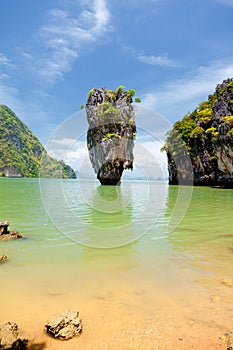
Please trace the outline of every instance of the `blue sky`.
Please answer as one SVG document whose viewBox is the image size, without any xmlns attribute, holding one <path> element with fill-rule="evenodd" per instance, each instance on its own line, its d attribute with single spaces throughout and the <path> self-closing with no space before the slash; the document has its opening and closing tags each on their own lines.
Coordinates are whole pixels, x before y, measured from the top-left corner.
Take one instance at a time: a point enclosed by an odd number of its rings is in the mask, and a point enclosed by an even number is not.
<svg viewBox="0 0 233 350">
<path fill-rule="evenodd" d="M 0 8 L 0 103 L 8 105 L 29 127 L 44 144 L 55 128 L 67 118 L 78 111 L 80 104 L 85 103 L 87 92 L 93 87 L 105 86 L 113 89 L 120 85 L 135 89 L 142 100 L 142 105 L 157 111 L 172 123 L 196 107 L 198 103 L 214 91 L 216 84 L 229 77 L 233 77 L 233 56 L 232 33 L 233 0 L 50 0 L 1 0 Z"/>
</svg>

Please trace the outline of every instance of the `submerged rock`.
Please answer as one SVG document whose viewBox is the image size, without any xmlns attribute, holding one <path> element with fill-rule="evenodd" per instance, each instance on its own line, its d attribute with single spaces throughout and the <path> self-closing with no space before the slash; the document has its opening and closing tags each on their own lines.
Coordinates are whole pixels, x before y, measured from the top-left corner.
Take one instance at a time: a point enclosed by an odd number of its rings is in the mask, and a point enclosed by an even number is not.
<svg viewBox="0 0 233 350">
<path fill-rule="evenodd" d="M 124 90 L 120 87 L 115 91 L 107 90 L 106 88 L 98 89 L 93 89 L 90 91 L 86 106 L 87 119 L 89 124 L 87 135 L 87 143 L 90 160 L 99 181 L 104 185 L 115 185 L 119 183 L 124 169 L 133 169 L 133 155 L 134 141 L 136 134 L 136 127 L 133 108 L 131 104 L 134 90 Z"/>
<path fill-rule="evenodd" d="M 62 340 L 67 340 L 72 338 L 80 333 L 82 329 L 82 321 L 80 317 L 79 316 L 79 311 L 75 310 L 66 310 L 66 311 L 59 315 L 54 316 L 47 322 L 46 327 L 46 331 L 51 335 Z"/>
<path fill-rule="evenodd" d="M 18 331 L 18 325 L 12 322 L 8 322 L 0 326 L 0 350 L 25 350 L 27 347 L 28 342 L 29 344 L 29 340 Z"/>
<path fill-rule="evenodd" d="M 206 185 L 233 188 L 233 79 L 228 79 L 217 85 L 216 90 L 213 95 L 209 95 L 208 100 L 203 102 L 191 113 L 185 116 L 182 120 L 175 123 L 172 130 L 169 133 L 164 148 L 167 153 L 169 176 L 169 184 L 179 184 L 179 176 L 187 181 L 192 178 L 194 185 Z M 188 155 L 184 161 L 184 155 L 185 151 Z M 188 157 L 191 162 L 187 162 Z"/>
<path fill-rule="evenodd" d="M 6 240 L 8 239 L 12 239 L 23 238 L 23 237 L 18 231 L 14 230 L 9 231 L 8 228 L 8 226 L 11 224 L 7 221 L 5 221 L 0 223 L 0 239 Z"/>
</svg>

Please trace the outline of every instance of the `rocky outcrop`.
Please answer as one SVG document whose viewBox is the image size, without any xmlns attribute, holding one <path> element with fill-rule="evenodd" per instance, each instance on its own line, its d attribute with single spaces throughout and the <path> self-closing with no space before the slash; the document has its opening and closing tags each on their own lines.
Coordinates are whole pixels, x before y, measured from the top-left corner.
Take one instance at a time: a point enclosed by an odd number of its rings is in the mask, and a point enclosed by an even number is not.
<svg viewBox="0 0 233 350">
<path fill-rule="evenodd" d="M 233 188 L 233 79 L 228 79 L 217 85 L 216 90 L 213 95 L 209 95 L 208 100 L 203 102 L 191 113 L 185 116 L 182 120 L 175 123 L 172 130 L 169 133 L 164 148 L 167 152 L 169 176 L 169 184 L 179 184 L 178 173 L 182 174 L 183 180 L 193 178 L 194 185 L 202 185 L 221 186 Z M 184 161 L 184 154 L 186 151 L 186 161 Z M 191 162 L 187 162 L 188 157 Z M 189 163 L 191 166 L 186 165 Z"/>
<path fill-rule="evenodd" d="M 28 338 L 22 334 L 18 330 L 18 325 L 12 322 L 8 322 L 0 326 L 0 350 L 24 350 L 26 349 L 29 342 Z"/>
<path fill-rule="evenodd" d="M 131 104 L 134 90 L 125 90 L 120 87 L 115 91 L 107 90 L 106 88 L 98 89 L 93 89 L 90 91 L 86 106 L 87 119 L 89 126 L 87 134 L 87 143 L 90 160 L 99 181 L 104 185 L 116 185 L 120 180 L 124 169 L 133 169 L 133 155 L 134 141 L 136 134 L 136 127 L 134 117 L 134 111 Z"/>
<path fill-rule="evenodd" d="M 11 239 L 23 238 L 23 237 L 18 231 L 14 230 L 9 231 L 8 228 L 8 226 L 11 224 L 7 221 L 5 221 L 0 223 L 0 239 L 6 240 Z"/>
<path fill-rule="evenodd" d="M 47 333 L 48 333 L 54 337 L 63 340 L 67 340 L 72 338 L 80 333 L 82 329 L 82 322 L 80 317 L 79 316 L 79 311 L 75 310 L 66 310 L 66 311 L 59 315 L 54 316 L 48 321 L 46 325 L 46 329 Z"/>
</svg>

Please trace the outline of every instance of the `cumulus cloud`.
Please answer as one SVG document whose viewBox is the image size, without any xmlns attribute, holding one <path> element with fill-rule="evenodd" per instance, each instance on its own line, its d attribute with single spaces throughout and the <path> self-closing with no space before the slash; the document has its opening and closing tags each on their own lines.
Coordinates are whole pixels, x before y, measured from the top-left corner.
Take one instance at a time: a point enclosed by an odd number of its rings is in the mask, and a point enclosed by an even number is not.
<svg viewBox="0 0 233 350">
<path fill-rule="evenodd" d="M 64 74 L 70 71 L 74 62 L 78 57 L 83 49 L 87 48 L 87 45 L 95 44 L 99 38 L 104 37 L 110 29 L 110 13 L 107 8 L 105 0 L 82 1 L 83 9 L 79 15 L 74 15 L 78 8 L 78 3 L 76 3 L 75 10 L 73 13 L 62 9 L 55 8 L 50 10 L 48 20 L 46 24 L 40 28 L 39 35 L 45 47 L 45 52 L 41 59 L 38 62 L 40 75 L 48 82 L 53 83 L 64 76 Z"/>
<path fill-rule="evenodd" d="M 56 137 L 57 135 L 54 137 L 52 137 L 46 147 L 47 152 L 53 157 L 56 159 L 61 160 L 73 167 L 75 170 L 79 170 L 83 163 L 86 158 L 88 158 L 88 152 L 86 142 L 86 140 L 78 140 L 74 138 L 70 137 Z"/>
<path fill-rule="evenodd" d="M 65 162 L 72 166 L 74 169 L 79 170 L 82 168 L 83 162 L 88 160 L 89 159 L 88 152 L 86 145 L 83 145 L 83 147 L 78 147 L 78 148 L 74 150 L 70 150 L 67 154 L 65 160 Z"/>
<path fill-rule="evenodd" d="M 166 178 L 167 176 L 167 161 L 166 154 L 160 151 L 163 145 L 160 141 L 156 140 L 151 140 L 151 141 L 139 143 L 136 143 L 135 147 L 134 156 L 134 162 L 136 170 L 132 176 L 136 176 L 139 170 L 143 173 L 145 177 L 149 179 Z"/>
</svg>

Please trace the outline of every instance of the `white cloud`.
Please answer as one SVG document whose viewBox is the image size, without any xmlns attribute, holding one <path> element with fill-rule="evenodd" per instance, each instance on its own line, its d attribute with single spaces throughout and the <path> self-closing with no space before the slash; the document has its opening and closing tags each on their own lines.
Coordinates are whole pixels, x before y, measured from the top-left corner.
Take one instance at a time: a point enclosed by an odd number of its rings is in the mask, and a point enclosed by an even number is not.
<svg viewBox="0 0 233 350">
<path fill-rule="evenodd" d="M 40 29 L 40 35 L 47 50 L 47 51 L 39 62 L 39 71 L 41 76 L 48 82 L 53 83 L 58 79 L 62 78 L 64 74 L 70 71 L 73 63 L 78 57 L 81 51 L 89 45 L 93 45 L 100 38 L 106 35 L 106 34 L 110 29 L 109 20 L 110 22 L 110 14 L 106 5 L 105 0 L 94 0 L 81 3 L 86 6 L 78 16 L 73 15 L 72 13 L 61 9 L 54 9 L 50 10 L 48 23 Z M 77 11 L 78 4 L 77 2 L 75 9 Z"/>
<path fill-rule="evenodd" d="M 46 147 L 47 151 L 50 155 L 56 159 L 61 160 L 73 167 L 75 170 L 79 170 L 82 165 L 82 164 L 87 157 L 88 159 L 88 153 L 86 141 L 77 140 L 73 138 L 63 137 L 65 138 L 60 138 L 52 137 Z"/>
<path fill-rule="evenodd" d="M 158 66 L 175 67 L 177 66 L 177 63 L 174 61 L 170 59 L 165 56 L 156 56 L 150 55 L 152 56 L 148 56 L 141 54 L 137 56 L 137 59 L 142 62 L 151 65 Z"/>
<path fill-rule="evenodd" d="M 71 147 L 76 141 L 74 139 L 70 138 L 65 138 L 61 139 L 52 139 L 51 142 L 54 146 L 55 147 L 59 147 L 59 146 L 64 148 L 67 149 L 67 147 Z"/>
<path fill-rule="evenodd" d="M 142 95 L 142 103 L 151 108 L 155 109 L 164 114 L 172 114 L 175 108 L 182 113 L 184 110 L 184 114 L 204 99 L 207 99 L 209 94 L 213 93 L 217 84 L 222 82 L 222 80 L 233 77 L 233 64 L 227 64 L 223 62 L 216 62 L 207 67 L 199 67 L 195 74 L 194 74 L 188 78 L 167 82 L 161 89 Z"/>
<path fill-rule="evenodd" d="M 71 150 L 71 151 L 67 153 L 67 155 L 65 159 L 65 162 L 72 166 L 75 169 L 80 169 L 81 166 L 82 168 L 82 164 L 87 157 L 88 159 L 88 151 L 86 147 L 85 146 L 83 147 L 78 148 L 75 150 Z"/>
<path fill-rule="evenodd" d="M 3 53 L 0 53 L 0 65 L 7 65 L 11 64 L 11 60 L 6 57 Z"/>
<path fill-rule="evenodd" d="M 166 179 L 168 175 L 167 168 L 167 158 L 165 152 L 161 152 L 160 150 L 163 145 L 160 141 L 155 140 L 153 141 L 138 143 L 136 141 L 134 148 L 134 162 L 133 171 L 125 171 L 123 174 L 123 179 L 148 179 L 152 180 L 161 179 Z"/>
<path fill-rule="evenodd" d="M 150 174 L 150 178 L 153 176 L 153 178 L 162 177 L 161 174 L 166 174 L 167 168 L 167 160 L 166 155 L 165 153 L 160 151 L 163 145 L 160 141 L 154 140 L 155 141 L 150 141 L 141 143 L 136 145 L 134 154 L 135 158 L 135 164 L 139 166 L 140 168 L 145 169 L 146 169 L 149 174 Z"/>
</svg>

